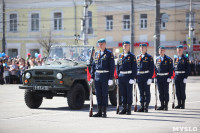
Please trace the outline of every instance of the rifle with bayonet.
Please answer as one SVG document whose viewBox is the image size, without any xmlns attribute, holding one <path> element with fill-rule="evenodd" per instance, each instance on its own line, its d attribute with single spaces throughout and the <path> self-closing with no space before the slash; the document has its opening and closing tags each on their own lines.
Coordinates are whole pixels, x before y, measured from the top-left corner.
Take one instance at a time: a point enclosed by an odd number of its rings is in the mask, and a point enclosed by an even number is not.
<svg viewBox="0 0 200 133">
<path fill-rule="evenodd" d="M 87 78 L 90 89 L 90 106 L 89 113 L 89 117 L 92 117 L 93 115 L 93 98 L 92 85 L 92 81 L 90 81 L 91 77 L 90 73 L 89 68 L 91 69 L 93 60 L 94 48 L 93 46 L 92 50 L 89 62 L 87 68 Z"/>
</svg>

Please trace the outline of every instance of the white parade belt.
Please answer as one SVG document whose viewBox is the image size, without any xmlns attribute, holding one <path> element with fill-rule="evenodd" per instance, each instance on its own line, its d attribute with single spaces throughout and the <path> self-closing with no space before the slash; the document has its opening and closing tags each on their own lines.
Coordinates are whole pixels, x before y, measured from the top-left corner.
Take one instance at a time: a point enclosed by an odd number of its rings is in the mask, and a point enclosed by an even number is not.
<svg viewBox="0 0 200 133">
<path fill-rule="evenodd" d="M 145 71 L 138 71 L 138 74 L 144 74 L 149 73 L 149 70 Z"/>
<path fill-rule="evenodd" d="M 185 71 L 175 71 L 175 73 L 179 74 L 180 73 L 185 73 Z"/>
<path fill-rule="evenodd" d="M 157 73 L 157 75 L 162 76 L 168 75 L 168 73 Z"/>
<path fill-rule="evenodd" d="M 97 73 L 106 73 L 110 71 L 104 70 L 96 70 Z"/>
<path fill-rule="evenodd" d="M 131 74 L 133 72 L 131 71 L 120 71 L 120 74 Z"/>
</svg>

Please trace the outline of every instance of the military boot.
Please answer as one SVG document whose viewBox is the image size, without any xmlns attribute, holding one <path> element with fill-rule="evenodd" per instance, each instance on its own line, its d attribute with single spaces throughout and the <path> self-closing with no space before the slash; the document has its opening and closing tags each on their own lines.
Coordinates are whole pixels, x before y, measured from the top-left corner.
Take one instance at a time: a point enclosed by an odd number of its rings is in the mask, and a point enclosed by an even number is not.
<svg viewBox="0 0 200 133">
<path fill-rule="evenodd" d="M 148 113 L 146 112 L 148 112 L 149 103 L 146 103 L 145 105 L 144 112 Z"/>
<path fill-rule="evenodd" d="M 156 110 L 164 110 L 164 101 L 161 101 L 161 106 Z"/>
<path fill-rule="evenodd" d="M 185 109 L 185 100 L 182 100 L 181 109 Z"/>
<path fill-rule="evenodd" d="M 126 112 L 127 104 L 123 104 L 123 110 L 119 112 L 120 116 L 122 114 L 126 114 Z"/>
<path fill-rule="evenodd" d="M 94 114 L 93 117 L 102 117 L 102 106 L 98 106 L 98 113 Z"/>
<path fill-rule="evenodd" d="M 180 109 L 181 105 L 181 100 L 178 100 L 178 105 L 174 108 L 176 109 Z"/>
<path fill-rule="evenodd" d="M 103 112 L 102 117 L 105 118 L 107 117 L 106 110 L 107 107 L 105 106 L 103 106 Z"/>
<path fill-rule="evenodd" d="M 128 104 L 128 108 L 126 113 L 127 115 L 131 115 L 131 104 Z"/>
<path fill-rule="evenodd" d="M 165 111 L 168 111 L 168 101 L 165 101 L 164 108 Z"/>
<path fill-rule="evenodd" d="M 137 112 L 144 112 L 144 103 L 141 103 L 141 107 L 140 108 Z"/>
</svg>

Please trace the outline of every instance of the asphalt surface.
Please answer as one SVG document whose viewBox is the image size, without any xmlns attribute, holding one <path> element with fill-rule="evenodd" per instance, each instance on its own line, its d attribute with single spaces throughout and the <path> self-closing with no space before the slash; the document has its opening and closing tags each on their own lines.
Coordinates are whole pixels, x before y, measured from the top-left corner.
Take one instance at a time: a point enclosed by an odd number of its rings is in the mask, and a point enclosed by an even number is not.
<svg viewBox="0 0 200 133">
<path fill-rule="evenodd" d="M 67 133 L 132 133 L 132 132 L 139 133 L 157 133 L 186 132 L 190 132 L 200 133 L 200 77 L 189 77 L 188 80 L 186 92 L 187 96 L 186 105 L 186 109 L 172 109 L 172 96 L 171 94 L 172 86 L 170 83 L 170 96 L 169 111 L 154 111 L 155 99 L 155 93 L 154 84 L 151 85 L 151 101 L 150 106 L 149 113 L 137 113 L 132 111 L 132 115 L 116 115 L 116 107 L 109 104 L 108 109 L 108 118 L 95 118 L 89 117 L 89 101 L 86 101 L 83 109 L 79 110 L 70 110 L 67 104 L 66 98 L 56 97 L 51 100 L 47 99 L 44 99 L 42 104 L 39 109 L 30 109 L 25 105 L 24 100 L 24 90 L 17 89 L 19 85 L 0 85 L 0 133 Z M 97 111 L 96 101 L 96 97 L 94 97 L 94 111 Z"/>
</svg>

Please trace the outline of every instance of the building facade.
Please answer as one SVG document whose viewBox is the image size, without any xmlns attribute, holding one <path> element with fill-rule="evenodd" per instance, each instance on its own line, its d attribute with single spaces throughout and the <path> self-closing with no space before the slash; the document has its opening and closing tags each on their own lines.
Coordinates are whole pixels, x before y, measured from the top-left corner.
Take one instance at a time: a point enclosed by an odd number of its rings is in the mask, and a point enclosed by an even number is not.
<svg viewBox="0 0 200 133">
<path fill-rule="evenodd" d="M 100 2 L 97 4 L 97 8 L 98 20 L 98 37 L 105 37 L 108 43 L 108 46 L 115 52 L 115 50 L 122 52 L 122 42 L 126 40 L 131 42 L 131 13 L 130 15 L 131 9 L 131 1 L 122 1 L 124 2 L 116 3 L 111 2 L 106 3 Z M 160 31 L 160 44 L 167 47 L 167 54 L 173 58 L 176 53 L 176 46 L 181 44 L 185 46 L 185 51 L 186 53 L 188 48 L 187 43 L 188 39 L 189 11 L 189 1 L 179 1 L 176 0 L 172 1 L 161 1 L 161 8 L 160 12 L 161 16 Z M 149 45 L 148 49 L 148 53 L 154 56 L 154 37 L 153 39 L 155 28 L 155 2 L 142 0 L 143 1 L 136 1 L 134 4 L 134 41 L 135 39 L 134 48 L 134 54 L 139 55 L 139 47 L 138 47 L 140 43 L 146 43 Z M 195 58 L 200 58 L 200 3 L 197 1 L 192 3 L 193 21 L 193 26 L 195 30 L 193 43 L 194 43 Z M 167 15 L 168 17 L 167 21 L 162 20 L 163 14 L 165 20 Z"/>
<path fill-rule="evenodd" d="M 63 0 L 53 0 L 50 2 L 47 0 L 43 0 L 42 2 L 38 0 L 34 0 L 28 1 L 22 0 L 16 1 L 12 0 L 8 0 L 4 2 L 6 7 L 5 10 L 5 24 L 6 33 L 5 31 L 6 39 L 6 54 L 10 57 L 14 57 L 19 56 L 25 58 L 29 52 L 34 57 L 35 53 L 42 54 L 40 55 L 45 56 L 45 49 L 41 46 L 39 42 L 44 41 L 49 42 L 49 38 L 53 44 L 60 45 L 82 45 L 83 43 L 82 38 L 81 23 L 83 16 L 83 1 Z M 89 36 L 88 34 L 89 41 L 89 45 L 96 45 L 96 34 L 93 30 L 96 26 L 96 19 L 91 16 L 96 16 L 96 9 L 95 5 L 90 5 L 88 9 L 89 25 Z M 2 23 L 1 23 L 0 38 L 2 39 L 3 33 L 2 27 Z M 75 41 L 75 34 L 80 36 L 79 41 Z M 0 43 L 0 51 L 2 51 L 2 41 Z M 3 21 L 1 16 L 1 21 Z"/>
</svg>

